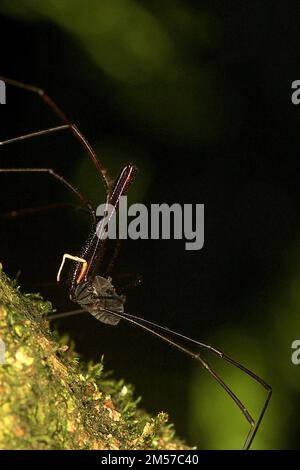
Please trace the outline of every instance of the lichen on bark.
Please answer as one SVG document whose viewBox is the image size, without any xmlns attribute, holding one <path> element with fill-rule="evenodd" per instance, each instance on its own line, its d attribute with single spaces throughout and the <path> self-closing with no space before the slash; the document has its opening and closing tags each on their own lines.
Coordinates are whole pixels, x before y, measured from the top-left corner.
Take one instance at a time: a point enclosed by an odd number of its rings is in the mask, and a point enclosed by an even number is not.
<svg viewBox="0 0 300 470">
<path fill-rule="evenodd" d="M 52 304 L 43 300 L 39 294 L 23 294 L 15 282 L 10 280 L 3 272 L 0 265 L 0 338 L 3 351 L 0 367 L 0 449 L 188 449 L 186 445 L 175 436 L 173 426 L 167 423 L 167 416 L 164 412 L 152 417 L 137 406 L 139 401 L 134 399 L 132 386 L 111 378 L 103 370 L 103 364 L 83 363 L 69 345 L 56 333 L 51 331 L 46 316 L 52 309 Z"/>
</svg>

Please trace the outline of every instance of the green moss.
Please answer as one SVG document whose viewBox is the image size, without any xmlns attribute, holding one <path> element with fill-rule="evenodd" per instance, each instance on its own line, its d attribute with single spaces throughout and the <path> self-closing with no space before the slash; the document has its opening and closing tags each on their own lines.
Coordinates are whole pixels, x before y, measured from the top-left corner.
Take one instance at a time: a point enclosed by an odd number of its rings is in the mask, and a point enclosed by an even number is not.
<svg viewBox="0 0 300 470">
<path fill-rule="evenodd" d="M 22 294 L 18 286 L 1 271 L 0 276 L 0 338 L 5 344 L 5 363 L 0 365 L 0 449 L 183 449 L 188 447 L 174 435 L 173 426 L 167 423 L 167 416 L 164 412 L 152 417 L 138 407 L 139 399 L 134 399 L 132 386 L 122 381 L 117 381 L 103 371 L 103 363 L 98 364 L 90 363 L 86 364 L 79 362 L 78 356 L 64 337 L 60 338 L 50 330 L 45 315 L 52 310 L 51 304 L 35 294 Z"/>
</svg>

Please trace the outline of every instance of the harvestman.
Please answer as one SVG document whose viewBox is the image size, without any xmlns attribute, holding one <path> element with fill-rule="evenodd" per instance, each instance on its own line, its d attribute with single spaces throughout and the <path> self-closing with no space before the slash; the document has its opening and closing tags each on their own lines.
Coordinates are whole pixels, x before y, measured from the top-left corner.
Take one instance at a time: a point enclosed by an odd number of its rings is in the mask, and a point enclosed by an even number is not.
<svg viewBox="0 0 300 470">
<path fill-rule="evenodd" d="M 272 393 L 272 388 L 259 376 L 218 349 L 204 343 L 197 341 L 177 332 L 144 319 L 124 312 L 125 297 L 118 294 L 113 285 L 111 277 L 102 277 L 97 274 L 106 249 L 106 241 L 95 232 L 98 220 L 93 206 L 74 185 L 50 168 L 0 168 L 0 173 L 43 173 L 51 176 L 60 182 L 77 196 L 81 204 L 87 208 L 92 217 L 92 228 L 88 237 L 77 256 L 65 254 L 56 279 L 59 281 L 62 268 L 66 259 L 71 259 L 72 265 L 68 279 L 70 299 L 80 305 L 81 309 L 74 311 L 47 317 L 51 319 L 87 311 L 103 323 L 115 325 L 122 319 L 150 333 L 199 362 L 202 367 L 207 370 L 211 377 L 222 387 L 235 403 L 249 424 L 250 427 L 242 449 L 249 449 L 257 431 L 267 407 Z M 115 181 L 111 178 L 106 169 L 98 159 L 95 152 L 87 140 L 79 130 L 66 116 L 51 98 L 40 88 L 2 77 L 0 77 L 3 81 L 12 86 L 36 93 L 52 110 L 60 119 L 63 124 L 44 130 L 37 131 L 0 142 L 0 145 L 8 144 L 66 130 L 70 131 L 86 151 L 104 185 L 107 195 L 106 202 L 111 204 L 117 212 L 120 197 L 126 194 L 136 172 L 136 167 L 131 164 L 125 166 Z M 194 348 L 204 349 L 209 351 L 245 373 L 261 385 L 267 392 L 266 400 L 257 421 L 255 421 L 241 401 L 222 379 L 201 356 Z"/>
</svg>

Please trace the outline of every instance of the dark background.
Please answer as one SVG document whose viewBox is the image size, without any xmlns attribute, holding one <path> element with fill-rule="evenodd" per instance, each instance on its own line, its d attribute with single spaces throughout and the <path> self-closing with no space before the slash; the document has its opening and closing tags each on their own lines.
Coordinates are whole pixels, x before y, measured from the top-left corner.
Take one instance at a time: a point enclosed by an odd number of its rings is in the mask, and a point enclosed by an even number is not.
<svg viewBox="0 0 300 470">
<path fill-rule="evenodd" d="M 297 2 L 255 2 L 210 1 L 208 6 L 201 2 L 69 1 L 2 1 L 0 5 L 1 75 L 37 85 L 45 89 L 92 143 L 102 161 L 115 176 L 127 161 L 135 162 L 140 171 L 130 201 L 150 203 L 205 203 L 205 247 L 199 251 L 184 251 L 184 241 L 125 241 L 115 268 L 117 272 L 135 272 L 143 275 L 144 285 L 128 293 L 127 311 L 168 326 L 188 335 L 216 345 L 265 378 L 274 387 L 274 397 L 253 447 L 260 448 L 298 448 L 300 370 L 291 363 L 291 342 L 300 336 L 299 302 L 299 130 L 300 108 L 291 103 L 291 83 L 299 78 L 299 7 Z M 57 322 L 57 328 L 71 337 L 83 359 L 99 359 L 104 352 L 106 368 L 114 370 L 115 376 L 133 382 L 145 408 L 153 412 L 167 410 L 179 434 L 201 448 L 240 448 L 247 428 L 242 418 L 221 389 L 189 360 L 150 337 L 125 324 L 112 328 L 96 322 L 92 317 L 82 315 Z M 19 282 L 23 290 L 42 292 L 60 312 L 71 308 L 65 288 L 54 284 L 56 273 L 63 252 L 76 253 L 89 230 L 89 220 L 81 211 L 61 210 L 1 221 L 1 261 L 6 271 L 14 278 L 20 270 Z M 66 132 L 1 148 L 1 167 L 51 167 L 71 180 L 97 204 L 103 201 L 104 193 L 95 171 L 75 139 Z M 7 105 L 0 108 L 0 140 L 60 124 L 38 96 L 7 86 Z M 56 202 L 75 202 L 64 188 L 47 176 L 9 175 L 1 174 L 1 212 Z M 212 363 L 256 416 L 262 404 L 263 393 L 240 374 L 212 358 Z"/>
</svg>

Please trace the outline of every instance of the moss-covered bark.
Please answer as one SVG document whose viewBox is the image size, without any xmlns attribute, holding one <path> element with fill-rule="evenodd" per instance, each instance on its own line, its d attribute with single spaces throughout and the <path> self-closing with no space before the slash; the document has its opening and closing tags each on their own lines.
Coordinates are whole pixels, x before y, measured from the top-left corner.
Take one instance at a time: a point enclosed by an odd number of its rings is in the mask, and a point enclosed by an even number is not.
<svg viewBox="0 0 300 470">
<path fill-rule="evenodd" d="M 54 333 L 50 329 L 45 316 L 52 308 L 51 304 L 45 301 L 38 295 L 21 293 L 18 287 L 0 270 L 0 333 L 1 347 L 5 346 L 4 363 L 0 364 L 0 449 L 182 449 L 187 448 L 174 434 L 172 427 L 167 424 L 167 416 L 163 412 L 153 418 L 137 407 L 137 401 L 133 399 L 131 386 L 104 376 L 102 364 L 82 364 L 75 352 Z"/>
</svg>

